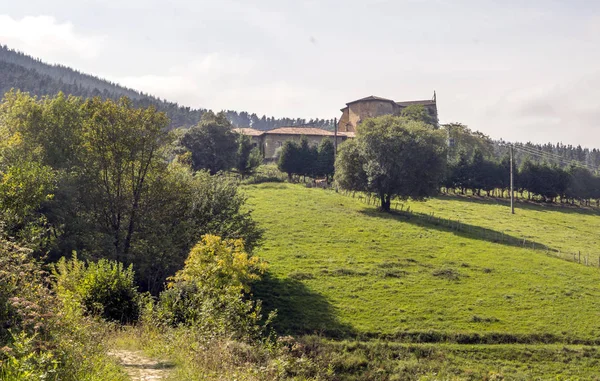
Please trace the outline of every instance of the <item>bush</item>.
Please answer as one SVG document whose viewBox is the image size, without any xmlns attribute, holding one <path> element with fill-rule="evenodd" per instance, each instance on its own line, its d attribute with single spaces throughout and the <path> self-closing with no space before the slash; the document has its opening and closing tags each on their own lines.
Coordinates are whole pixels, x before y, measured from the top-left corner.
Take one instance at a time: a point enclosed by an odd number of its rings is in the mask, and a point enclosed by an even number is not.
<svg viewBox="0 0 600 381">
<path fill-rule="evenodd" d="M 96 263 L 91 262 L 86 264 L 75 256 L 68 262 L 64 257 L 54 266 L 53 273 L 56 279 L 56 289 L 58 294 L 62 296 L 64 301 L 73 301 L 83 307 L 84 313 L 101 317 L 107 320 L 123 323 L 129 323 L 137 320 L 140 312 L 140 296 L 134 283 L 134 273 L 131 265 L 126 269 L 121 263 L 102 259 Z"/>
<path fill-rule="evenodd" d="M 117 381 L 126 379 L 126 376 L 106 353 L 106 348 L 102 344 L 105 340 L 106 328 L 94 320 L 63 310 L 57 296 L 50 292 L 47 273 L 43 271 L 40 264 L 31 257 L 30 251 L 0 239 L 0 380 L 28 380 L 71 381 L 108 379 Z"/>
<path fill-rule="evenodd" d="M 171 326 L 184 325 L 193 326 L 198 330 L 214 336 L 228 335 L 243 339 L 257 337 L 265 326 L 261 324 L 261 302 L 250 300 L 250 283 L 259 279 L 265 270 L 265 265 L 256 257 L 249 256 L 245 251 L 242 240 L 222 240 L 219 236 L 205 235 L 202 239 L 191 251 L 183 269 L 171 278 L 166 290 L 161 293 L 156 312 L 159 320 Z"/>
<path fill-rule="evenodd" d="M 54 300 L 45 286 L 44 274 L 38 263 L 31 258 L 30 250 L 24 249 L 0 239 L 0 343 L 10 341 L 12 334 L 18 331 L 26 331 L 29 336 L 40 333 L 44 334 L 47 329 L 47 319 L 53 306 Z"/>
</svg>

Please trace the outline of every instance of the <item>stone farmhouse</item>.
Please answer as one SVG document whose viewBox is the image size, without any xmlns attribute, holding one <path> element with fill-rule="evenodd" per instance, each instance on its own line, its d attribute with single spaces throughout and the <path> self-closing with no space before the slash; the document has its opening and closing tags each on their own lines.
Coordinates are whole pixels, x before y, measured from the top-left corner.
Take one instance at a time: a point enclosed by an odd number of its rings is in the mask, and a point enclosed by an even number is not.
<svg viewBox="0 0 600 381">
<path fill-rule="evenodd" d="M 421 105 L 437 120 L 437 112 L 435 91 L 432 100 L 424 100 L 397 102 L 389 99 L 373 96 L 367 97 L 347 103 L 345 107 L 341 109 L 342 115 L 337 125 L 337 131 L 332 131 L 306 126 L 281 127 L 265 131 L 248 128 L 235 128 L 235 132 L 250 136 L 255 146 L 258 147 L 266 160 L 272 160 L 276 158 L 278 153 L 278 148 L 282 147 L 283 143 L 288 140 L 300 141 L 301 137 L 305 135 L 310 145 L 318 145 L 324 138 L 337 139 L 338 144 L 355 136 L 356 127 L 364 119 L 386 115 L 399 115 L 404 108 L 413 105 Z"/>
<path fill-rule="evenodd" d="M 399 115 L 406 107 L 415 105 L 424 107 L 427 112 L 436 120 L 438 120 L 436 97 L 435 91 L 432 100 L 403 101 L 399 102 L 388 99 L 375 96 L 370 96 L 347 103 L 345 107 L 341 109 L 342 115 L 338 123 L 338 131 L 343 132 L 355 132 L 358 124 L 363 120 L 367 118 L 376 117 L 384 115 Z"/>
</svg>

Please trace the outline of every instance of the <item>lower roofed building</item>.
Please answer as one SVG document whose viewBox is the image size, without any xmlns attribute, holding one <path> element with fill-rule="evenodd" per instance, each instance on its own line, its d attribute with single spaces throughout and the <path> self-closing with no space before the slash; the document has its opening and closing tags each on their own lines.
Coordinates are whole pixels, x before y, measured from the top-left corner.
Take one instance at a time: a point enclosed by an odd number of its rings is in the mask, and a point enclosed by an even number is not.
<svg viewBox="0 0 600 381">
<path fill-rule="evenodd" d="M 234 131 L 251 137 L 252 141 L 260 150 L 263 156 L 267 160 L 272 160 L 276 158 L 278 154 L 278 150 L 282 147 L 285 141 L 290 140 L 300 142 L 302 137 L 306 137 L 310 145 L 318 146 L 323 139 L 327 138 L 333 141 L 336 134 L 332 131 L 311 127 L 280 127 L 275 129 L 263 131 L 249 128 L 236 128 Z M 338 133 L 337 142 L 339 144 L 347 139 L 354 136 L 353 132 Z"/>
</svg>

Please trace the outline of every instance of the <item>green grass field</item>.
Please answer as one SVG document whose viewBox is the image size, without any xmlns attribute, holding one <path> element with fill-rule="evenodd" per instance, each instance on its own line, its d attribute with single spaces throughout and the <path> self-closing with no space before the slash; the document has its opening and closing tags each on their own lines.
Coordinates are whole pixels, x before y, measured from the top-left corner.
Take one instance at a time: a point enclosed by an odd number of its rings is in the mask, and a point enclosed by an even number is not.
<svg viewBox="0 0 600 381">
<path fill-rule="evenodd" d="M 283 183 L 267 183 L 244 186 L 254 217 L 266 231 L 264 244 L 256 253 L 270 263 L 270 274 L 256 288 L 256 295 L 264 299 L 266 307 L 279 309 L 278 329 L 293 333 L 322 333 L 326 336 L 368 337 L 385 337 L 403 341 L 424 342 L 448 341 L 460 343 L 545 342 L 568 343 L 593 342 L 600 339 L 600 269 L 559 258 L 540 247 L 566 252 L 581 251 L 597 262 L 600 249 L 596 232 L 600 230 L 600 216 L 592 211 L 580 211 L 567 208 L 517 204 L 517 214 L 511 216 L 507 204 L 454 197 L 441 197 L 422 203 L 408 202 L 412 211 L 460 221 L 468 227 L 457 232 L 445 224 L 435 224 L 419 215 L 387 214 L 354 198 L 330 191 Z M 495 236 L 504 233 L 515 240 L 501 243 L 493 242 Z M 539 249 L 523 248 L 517 244 L 523 237 Z"/>
</svg>

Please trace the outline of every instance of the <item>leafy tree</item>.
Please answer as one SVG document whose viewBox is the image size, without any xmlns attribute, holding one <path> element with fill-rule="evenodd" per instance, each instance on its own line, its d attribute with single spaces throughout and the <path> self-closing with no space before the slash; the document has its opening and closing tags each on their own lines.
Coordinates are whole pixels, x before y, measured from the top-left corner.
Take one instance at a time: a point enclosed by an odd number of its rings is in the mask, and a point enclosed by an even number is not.
<svg viewBox="0 0 600 381">
<path fill-rule="evenodd" d="M 308 140 L 304 135 L 301 138 L 298 155 L 299 155 L 296 161 L 298 168 L 296 173 L 300 175 L 305 176 L 313 177 L 316 170 L 317 170 L 318 152 L 318 147 L 310 146 Z"/>
<path fill-rule="evenodd" d="M 482 190 L 486 192 L 489 197 L 491 191 L 502 186 L 503 183 L 501 169 L 499 165 L 494 161 L 485 159 L 483 153 L 478 149 L 476 149 L 472 159 L 466 169 L 469 174 L 469 187 L 480 196 Z"/>
<path fill-rule="evenodd" d="M 319 176 L 325 176 L 328 182 L 333 175 L 335 170 L 335 148 L 333 142 L 328 138 L 323 140 L 319 143 L 317 158 L 318 156 L 316 168 L 317 166 L 316 174 Z"/>
<path fill-rule="evenodd" d="M 522 163 L 519 169 L 519 179 L 517 183 L 517 187 L 521 193 L 527 190 L 532 190 L 538 188 L 536 183 L 538 179 L 536 175 L 536 166 L 533 162 L 526 158 Z M 528 198 L 531 198 L 531 191 L 528 196 Z"/>
<path fill-rule="evenodd" d="M 429 110 L 422 105 L 409 105 L 401 110 L 400 115 L 401 116 L 411 120 L 424 123 L 429 125 L 437 129 L 438 127 L 438 120 L 434 115 L 429 112 Z"/>
<path fill-rule="evenodd" d="M 235 166 L 238 173 L 240 173 L 243 178 L 255 172 L 262 162 L 262 157 L 258 148 L 254 147 L 250 137 L 239 133 L 238 140 L 238 147 Z"/>
<path fill-rule="evenodd" d="M 166 116 L 152 107 L 147 109 L 135 109 L 129 100 L 125 99 L 115 102 L 111 100 L 103 101 L 98 98 L 85 101 L 82 107 L 85 121 L 84 125 L 82 155 L 83 169 L 86 174 L 84 204 L 92 206 L 92 215 L 97 216 L 101 231 L 112 237 L 112 251 L 116 260 L 120 262 L 127 261 L 132 241 L 137 230 L 141 216 L 140 206 L 148 192 L 149 183 L 157 173 L 166 170 L 166 164 L 160 150 L 167 140 L 164 130 L 168 124 Z"/>
<path fill-rule="evenodd" d="M 190 128 L 181 138 L 179 142 L 181 149 L 181 153 L 187 151 L 191 152 L 192 158 L 192 166 L 194 170 L 208 169 L 211 174 L 231 169 L 235 164 L 236 153 L 238 149 L 237 137 L 224 113 L 215 114 L 208 112 L 203 115 L 202 119 L 198 125 Z"/>
<path fill-rule="evenodd" d="M 380 198 L 382 210 L 389 211 L 392 197 L 408 199 L 422 200 L 437 193 L 445 171 L 446 161 L 446 148 L 444 132 L 434 131 L 426 124 L 401 117 L 386 116 L 366 120 L 358 127 L 354 144 L 350 145 L 349 152 L 339 156 L 336 162 L 336 179 L 343 188 L 360 191 L 365 189 L 376 194 Z M 343 159 L 355 153 L 357 161 L 347 162 Z M 355 183 L 364 176 L 366 183 Z"/>
<path fill-rule="evenodd" d="M 571 180 L 566 193 L 567 197 L 574 199 L 583 199 L 594 198 L 598 193 L 596 180 L 592 173 L 585 168 L 572 164 L 568 170 Z"/>
<path fill-rule="evenodd" d="M 445 182 L 448 187 L 457 188 L 461 189 L 461 194 L 465 194 L 465 190 L 470 184 L 470 164 L 468 156 L 466 151 L 462 150 L 458 154 L 458 159 L 455 163 L 451 161 L 447 169 L 447 176 L 449 177 Z"/>
<path fill-rule="evenodd" d="M 368 179 L 364 167 L 364 162 L 357 139 L 353 139 L 346 141 L 340 145 L 335 162 L 335 173 L 334 178 L 338 185 L 343 189 L 351 190 L 360 192 L 364 191 L 368 191 Z"/>
<path fill-rule="evenodd" d="M 550 202 L 557 197 L 563 197 L 569 188 L 570 178 L 569 174 L 559 167 L 543 163 L 539 164 L 526 160 L 523 164 L 519 172 L 519 188 L 529 191 L 529 198 L 533 195 L 538 195 L 544 198 L 545 202 Z"/>
<path fill-rule="evenodd" d="M 47 218 L 40 213 L 44 205 L 53 198 L 56 187 L 56 175 L 52 168 L 45 166 L 33 161 L 26 161 L 19 164 L 13 165 L 0 172 L 0 235 L 18 238 L 20 242 L 32 248 L 44 246 L 40 241 L 52 239 L 47 233 L 48 225 Z"/>
<path fill-rule="evenodd" d="M 283 172 L 287 173 L 289 182 L 292 180 L 292 175 L 300 173 L 302 163 L 301 162 L 301 152 L 300 148 L 296 142 L 289 140 L 284 142 L 282 147 L 277 165 L 279 170 Z"/>
<path fill-rule="evenodd" d="M 446 132 L 448 139 L 448 158 L 450 162 L 456 163 L 460 158 L 461 153 L 465 153 L 467 157 L 472 157 L 476 151 L 480 151 L 485 159 L 489 159 L 493 157 L 494 151 L 494 146 L 492 140 L 484 134 L 478 131 L 473 131 L 466 126 L 460 123 L 450 123 L 442 125 L 442 129 Z"/>
</svg>

